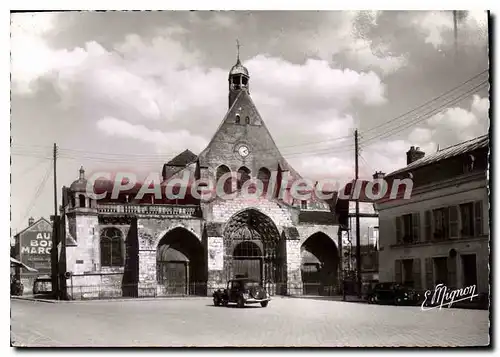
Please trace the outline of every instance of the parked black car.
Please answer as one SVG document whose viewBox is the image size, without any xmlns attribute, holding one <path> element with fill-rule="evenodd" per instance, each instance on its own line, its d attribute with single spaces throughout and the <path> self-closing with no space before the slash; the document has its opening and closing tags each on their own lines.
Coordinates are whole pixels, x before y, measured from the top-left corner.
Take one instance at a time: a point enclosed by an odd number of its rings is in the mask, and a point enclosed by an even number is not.
<svg viewBox="0 0 500 357">
<path fill-rule="evenodd" d="M 229 281 L 226 289 L 219 289 L 213 293 L 213 301 L 215 306 L 221 305 L 226 306 L 230 303 L 236 303 L 239 308 L 243 307 L 247 304 L 255 304 L 260 303 L 261 307 L 266 307 L 271 299 L 269 295 L 265 289 L 258 281 L 247 278 L 241 278 L 235 279 Z"/>
<path fill-rule="evenodd" d="M 377 283 L 367 294 L 367 299 L 369 303 L 382 303 L 398 305 L 416 305 L 421 302 L 421 294 L 413 289 L 404 285 L 392 282 Z"/>
</svg>

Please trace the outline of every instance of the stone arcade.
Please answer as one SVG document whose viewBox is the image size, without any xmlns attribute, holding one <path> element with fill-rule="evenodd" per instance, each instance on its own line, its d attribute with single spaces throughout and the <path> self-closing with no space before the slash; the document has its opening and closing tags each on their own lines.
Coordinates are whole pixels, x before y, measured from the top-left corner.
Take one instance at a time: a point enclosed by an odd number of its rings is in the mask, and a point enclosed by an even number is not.
<svg viewBox="0 0 500 357">
<path fill-rule="evenodd" d="M 334 294 L 338 287 L 338 225 L 334 209 L 336 195 L 326 202 L 315 198 L 306 201 L 280 197 L 276 192 L 282 187 L 267 187 L 272 172 L 277 172 L 278 183 L 285 174 L 295 179 L 302 178 L 281 155 L 250 96 L 248 71 L 238 59 L 229 74 L 229 110 L 206 148 L 198 156 L 186 150 L 164 165 L 162 172 L 163 184 L 180 177 L 187 172 L 196 179 L 218 179 L 229 172 L 241 174 L 240 179 L 229 179 L 224 189 L 237 194 L 231 199 L 214 198 L 206 200 L 188 196 L 172 200 L 166 198 L 158 199 L 148 193 L 140 200 L 133 199 L 134 189 L 121 193 L 117 200 L 111 200 L 108 194 L 104 199 L 94 200 L 86 192 L 87 181 L 82 167 L 79 179 L 68 188 L 63 188 L 66 235 L 66 271 L 71 272 L 71 278 L 67 278 L 67 291 L 74 299 L 126 296 L 207 295 L 237 275 L 249 276 L 261 281 L 272 294 Z M 244 181 L 259 178 L 271 195 L 252 199 L 239 195 Z"/>
</svg>

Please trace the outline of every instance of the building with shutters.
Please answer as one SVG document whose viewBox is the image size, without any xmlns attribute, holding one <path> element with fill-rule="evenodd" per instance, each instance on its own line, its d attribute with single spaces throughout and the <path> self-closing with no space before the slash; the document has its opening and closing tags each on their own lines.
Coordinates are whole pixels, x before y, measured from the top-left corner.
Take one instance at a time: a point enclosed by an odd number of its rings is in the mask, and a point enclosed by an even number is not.
<svg viewBox="0 0 500 357">
<path fill-rule="evenodd" d="M 489 140 L 488 136 L 483 136 L 440 150 L 427 156 L 418 148 L 411 147 L 407 154 L 407 166 L 386 176 L 389 183 L 395 179 L 412 178 L 413 186 L 410 199 L 383 199 L 377 202 L 380 236 L 379 269 L 380 281 L 385 282 L 394 281 L 407 284 L 419 289 L 432 289 L 437 283 L 442 283 L 451 288 L 457 288 L 477 285 L 477 291 L 485 293 L 489 291 L 489 223 L 488 166 Z"/>
<path fill-rule="evenodd" d="M 262 282 L 271 294 L 300 294 L 311 291 L 315 294 L 330 294 L 337 291 L 339 256 L 337 247 L 338 225 L 335 210 L 336 194 L 326 201 L 315 198 L 298 200 L 286 194 L 291 188 L 282 179 L 288 175 L 290 182 L 302 178 L 281 154 L 250 95 L 250 75 L 239 59 L 229 72 L 229 100 L 227 113 L 206 148 L 199 155 L 186 150 L 164 165 L 162 171 L 162 189 L 172 182 L 188 177 L 179 190 L 186 187 L 186 194 L 173 199 L 148 193 L 140 199 L 136 197 L 141 184 L 121 192 L 117 199 L 110 198 L 113 182 L 106 180 L 96 180 L 94 190 L 105 195 L 97 200 L 89 196 L 87 190 L 87 178 L 82 167 L 79 179 L 63 190 L 64 222 L 67 245 L 65 250 L 66 271 L 72 273 L 67 282 L 67 292 L 74 298 L 90 298 L 123 296 L 209 295 L 216 289 L 225 287 L 228 280 L 241 275 L 250 277 Z M 230 198 L 215 197 L 204 199 L 192 194 L 193 182 L 203 180 L 218 182 L 229 173 L 240 174 L 225 181 L 224 191 Z M 241 196 L 246 183 L 256 178 L 263 182 L 264 195 L 254 198 Z"/>
</svg>

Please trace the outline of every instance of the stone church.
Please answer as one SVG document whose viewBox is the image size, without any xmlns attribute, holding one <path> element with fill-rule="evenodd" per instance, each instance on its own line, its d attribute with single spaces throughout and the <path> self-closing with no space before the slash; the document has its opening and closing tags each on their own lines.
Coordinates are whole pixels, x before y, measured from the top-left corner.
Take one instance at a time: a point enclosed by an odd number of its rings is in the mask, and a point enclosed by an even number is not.
<svg viewBox="0 0 500 357">
<path fill-rule="evenodd" d="M 336 194 L 326 202 L 318 199 L 299 200 L 277 193 L 289 190 L 287 185 L 281 186 L 280 178 L 287 175 L 294 180 L 302 178 L 281 154 L 250 96 L 250 74 L 238 58 L 229 73 L 229 100 L 228 111 L 205 149 L 197 155 L 187 150 L 181 153 L 163 166 L 162 175 L 163 185 L 188 173 L 194 179 L 210 179 L 216 181 L 225 174 L 236 173 L 240 175 L 225 182 L 224 192 L 232 193 L 231 199 L 218 197 L 198 198 L 188 192 L 186 196 L 173 199 L 146 194 L 139 200 L 134 198 L 137 188 L 122 192 L 117 199 L 111 200 L 105 179 L 98 182 L 106 196 L 95 200 L 86 193 L 87 181 L 84 170 L 80 168 L 80 177 L 69 186 L 63 188 L 63 223 L 65 230 L 64 269 L 67 273 L 66 286 L 68 295 L 75 299 L 127 296 L 136 297 L 178 295 L 209 295 L 216 289 L 225 287 L 229 279 L 240 276 L 247 276 L 262 282 L 271 294 L 311 294 L 316 295 L 335 294 L 338 288 L 339 254 L 337 247 L 339 223 L 335 213 Z M 240 194 L 244 183 L 255 178 L 262 180 L 266 194 L 255 199 Z M 269 184 L 274 173 L 278 187 Z"/>
</svg>

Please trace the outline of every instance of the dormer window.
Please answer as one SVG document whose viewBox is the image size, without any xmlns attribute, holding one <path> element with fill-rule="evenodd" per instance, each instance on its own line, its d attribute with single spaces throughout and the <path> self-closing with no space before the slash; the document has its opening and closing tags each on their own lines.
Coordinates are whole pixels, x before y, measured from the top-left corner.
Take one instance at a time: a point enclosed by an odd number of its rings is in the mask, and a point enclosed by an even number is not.
<svg viewBox="0 0 500 357">
<path fill-rule="evenodd" d="M 235 122 L 236 124 L 240 124 L 240 115 L 238 114 L 236 114 Z"/>
<path fill-rule="evenodd" d="M 248 124 L 250 124 L 250 118 L 247 116 L 245 119 L 245 123 Z"/>
</svg>

